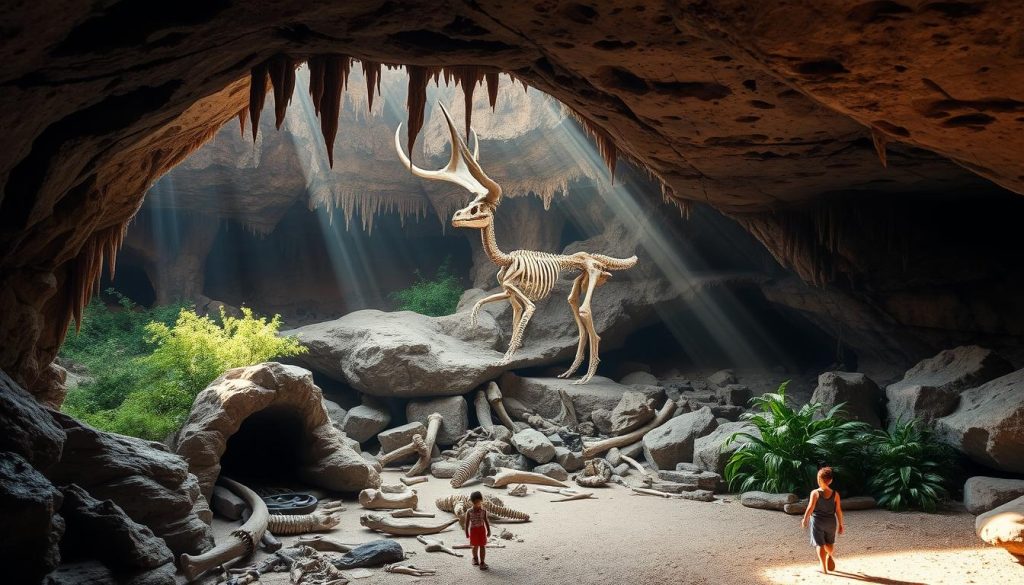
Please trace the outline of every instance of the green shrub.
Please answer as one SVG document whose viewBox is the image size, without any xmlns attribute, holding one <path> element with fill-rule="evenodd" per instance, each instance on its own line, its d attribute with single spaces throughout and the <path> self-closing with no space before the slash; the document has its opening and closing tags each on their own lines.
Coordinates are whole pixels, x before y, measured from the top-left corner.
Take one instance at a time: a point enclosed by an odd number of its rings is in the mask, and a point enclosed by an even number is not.
<svg viewBox="0 0 1024 585">
<path fill-rule="evenodd" d="M 124 378 L 117 387 L 122 394 L 117 400 L 107 397 L 93 385 L 85 385 L 69 394 L 63 410 L 101 429 L 153 440 L 161 440 L 178 428 L 189 412 L 195 396 L 227 369 L 254 364 L 275 358 L 300 354 L 307 350 L 293 337 L 277 337 L 281 322 L 280 315 L 269 320 L 255 317 L 250 309 L 242 308 L 242 317 L 235 318 L 221 313 L 219 321 L 196 315 L 191 309 L 178 307 L 174 321 L 153 320 L 143 325 L 135 318 L 130 322 L 139 329 L 125 335 L 122 345 L 97 336 L 93 347 L 75 349 L 98 357 L 107 352 L 107 361 L 120 362 Z M 127 348 L 140 338 L 144 348 L 143 355 L 130 356 Z"/>
<path fill-rule="evenodd" d="M 730 458 L 725 469 L 725 477 L 731 488 L 741 491 L 757 490 L 775 493 L 793 493 L 805 495 L 816 486 L 816 472 L 823 463 L 834 467 L 838 477 L 848 478 L 843 490 L 855 493 L 859 490 L 854 486 L 863 475 L 860 463 L 858 437 L 869 430 L 867 424 L 845 420 L 841 415 L 841 404 L 826 412 L 820 403 L 806 404 L 796 411 L 790 406 L 786 395 L 787 381 L 780 385 L 776 393 L 767 393 L 750 401 L 757 411 L 743 415 L 760 431 L 760 437 L 748 432 L 739 432 L 730 437 L 727 445 L 740 437 L 747 439 Z"/>
<path fill-rule="evenodd" d="M 861 439 L 865 445 L 865 457 L 870 469 L 868 488 L 880 506 L 896 511 L 912 508 L 934 513 L 939 502 L 949 494 L 945 487 L 955 470 L 955 452 L 951 447 L 938 441 L 931 430 L 915 421 L 904 422 L 900 421 L 891 431 L 879 430 L 864 434 Z"/>
<path fill-rule="evenodd" d="M 462 287 L 457 277 L 450 272 L 450 256 L 438 268 L 433 279 L 426 279 L 417 271 L 417 281 L 409 288 L 394 292 L 390 296 L 397 303 L 399 310 L 407 310 L 430 316 L 441 316 L 453 314 L 463 291 Z"/>
</svg>

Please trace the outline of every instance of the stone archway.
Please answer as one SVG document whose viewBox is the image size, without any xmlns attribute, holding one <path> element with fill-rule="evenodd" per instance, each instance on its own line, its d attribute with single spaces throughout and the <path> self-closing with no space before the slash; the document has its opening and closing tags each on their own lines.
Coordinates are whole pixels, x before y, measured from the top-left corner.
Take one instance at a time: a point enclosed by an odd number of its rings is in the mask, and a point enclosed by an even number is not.
<svg viewBox="0 0 1024 585">
<path fill-rule="evenodd" d="M 314 383 L 310 371 L 298 367 L 269 362 L 252 366 L 232 369 L 219 378 L 197 396 L 190 415 L 174 440 L 175 451 L 187 461 L 191 472 L 198 478 L 202 495 L 208 499 L 221 470 L 221 460 L 228 448 L 228 442 L 243 426 L 247 419 L 260 413 L 287 412 L 288 418 L 300 425 L 301 440 L 294 442 L 299 449 L 293 454 L 299 461 L 292 468 L 297 475 L 294 479 L 333 491 L 355 491 L 380 485 L 380 475 L 360 455 L 345 443 L 343 435 L 332 424 L 323 403 L 322 391 Z"/>
</svg>

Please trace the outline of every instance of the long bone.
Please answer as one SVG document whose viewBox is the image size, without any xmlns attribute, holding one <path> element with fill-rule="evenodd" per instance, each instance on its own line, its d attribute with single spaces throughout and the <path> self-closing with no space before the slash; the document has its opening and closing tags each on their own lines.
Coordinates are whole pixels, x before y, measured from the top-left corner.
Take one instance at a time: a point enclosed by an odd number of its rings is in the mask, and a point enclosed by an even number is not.
<svg viewBox="0 0 1024 585">
<path fill-rule="evenodd" d="M 420 511 L 412 508 L 395 509 L 389 513 L 392 518 L 408 518 L 413 517 L 432 518 L 436 516 L 433 512 Z"/>
<path fill-rule="evenodd" d="M 406 486 L 410 486 L 414 485 L 428 481 L 427 476 L 407 477 L 403 476 L 398 479 Z"/>
<path fill-rule="evenodd" d="M 406 477 L 412 477 L 420 475 L 426 472 L 430 468 L 432 454 L 439 430 L 443 420 L 442 415 L 434 411 L 428 417 L 426 438 L 422 439 L 423 445 L 417 445 L 420 455 L 416 464 L 406 473 Z M 418 435 L 413 435 L 413 444 L 417 443 Z"/>
<path fill-rule="evenodd" d="M 421 457 L 425 456 L 429 458 L 431 452 L 426 449 L 426 445 L 421 436 L 418 434 L 412 436 L 411 442 L 399 448 L 382 455 L 378 456 L 378 460 L 383 468 L 395 461 L 399 460 L 409 455 L 417 454 Z"/>
<path fill-rule="evenodd" d="M 491 415 L 491 407 L 484 390 L 477 390 L 474 399 L 474 405 L 479 425 L 486 430 L 490 430 L 494 425 Z"/>
<path fill-rule="evenodd" d="M 385 493 L 372 488 L 368 488 L 361 491 L 358 498 L 361 506 L 370 510 L 416 508 L 418 504 L 418 496 L 415 490 L 410 490 L 402 493 L 394 494 Z"/>
<path fill-rule="evenodd" d="M 495 475 L 484 478 L 485 485 L 496 488 L 503 487 L 513 483 L 525 483 L 560 487 L 564 488 L 569 487 L 562 482 L 542 474 L 517 470 L 508 468 L 498 468 L 498 472 Z"/>
<path fill-rule="evenodd" d="M 384 571 L 388 573 L 403 574 L 416 577 L 427 576 L 432 576 L 436 574 L 436 570 L 430 569 L 422 569 L 412 565 L 389 564 L 384 566 Z"/>
<path fill-rule="evenodd" d="M 513 433 L 517 432 L 515 425 L 506 410 L 502 401 L 502 394 L 498 385 L 493 381 L 488 383 L 485 393 L 488 401 L 494 410 L 502 424 Z"/>
<path fill-rule="evenodd" d="M 252 553 L 266 530 L 270 515 L 264 502 L 260 496 L 247 487 L 221 475 L 219 482 L 241 498 L 252 510 L 251 517 L 229 535 L 229 541 L 216 546 L 209 551 L 195 556 L 185 553 L 180 556 L 179 565 L 188 582 L 192 582 L 209 570 L 226 562 Z"/>
<path fill-rule="evenodd" d="M 673 400 L 668 400 L 665 404 L 658 412 L 656 416 L 651 422 L 644 426 L 629 433 L 622 435 L 584 444 L 584 448 L 582 453 L 584 458 L 590 458 L 616 447 L 620 447 L 632 444 L 641 439 L 647 433 L 665 423 L 671 416 L 675 410 L 676 404 Z"/>
<path fill-rule="evenodd" d="M 457 518 L 437 524 L 429 524 L 419 521 L 401 521 L 379 513 L 367 513 L 360 516 L 360 524 L 369 529 L 397 536 L 415 536 L 423 534 L 434 534 L 442 531 L 459 521 Z"/>
<path fill-rule="evenodd" d="M 444 541 L 439 539 L 429 538 L 423 535 L 416 536 L 418 541 L 425 545 L 425 552 L 443 552 L 454 556 L 461 557 L 465 556 L 461 553 L 457 552 L 450 547 L 445 545 Z"/>
</svg>

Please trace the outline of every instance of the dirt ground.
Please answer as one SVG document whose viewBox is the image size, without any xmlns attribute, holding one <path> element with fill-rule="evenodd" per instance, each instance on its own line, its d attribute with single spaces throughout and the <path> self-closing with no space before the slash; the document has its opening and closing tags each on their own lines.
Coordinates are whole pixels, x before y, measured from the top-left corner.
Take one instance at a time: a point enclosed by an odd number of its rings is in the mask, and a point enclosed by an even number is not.
<svg viewBox="0 0 1024 585">
<path fill-rule="evenodd" d="M 489 572 L 472 567 L 468 549 L 462 559 L 442 553 L 426 553 L 413 536 L 399 539 L 407 553 L 414 553 L 406 563 L 437 570 L 437 576 L 417 578 L 372 569 L 369 577 L 351 580 L 355 584 L 404 583 L 415 581 L 440 584 L 487 583 L 603 584 L 758 585 L 872 583 L 884 585 L 979 585 L 1024 583 L 1024 568 L 1002 549 L 984 546 L 973 532 L 973 517 L 965 512 L 940 514 L 896 513 L 879 510 L 849 512 L 846 517 L 847 533 L 837 541 L 837 573 L 828 577 L 819 573 L 806 531 L 801 530 L 799 516 L 745 508 L 729 496 L 714 504 L 636 495 L 620 486 L 593 490 L 598 499 L 551 503 L 555 496 L 532 489 L 524 498 L 502 494 L 506 505 L 531 513 L 531 523 L 493 524 L 494 534 L 508 528 L 517 538 L 501 541 L 506 547 L 488 550 Z M 347 543 L 362 543 L 382 537 L 361 527 L 358 518 L 365 511 L 349 500 L 341 525 L 329 535 Z M 446 480 L 432 479 L 416 486 L 421 510 L 436 511 L 439 519 L 451 517 L 435 509 L 434 499 L 454 492 Z M 450 545 L 466 541 L 456 525 L 437 536 Z M 262 584 L 283 585 L 289 582 L 285 573 L 264 577 Z M 475 484 L 457 490 L 468 493 L 475 489 L 494 494 L 499 491 Z M 384 483 L 398 483 L 398 472 L 384 472 Z M 229 530 L 228 524 L 216 522 L 218 538 Z"/>
</svg>

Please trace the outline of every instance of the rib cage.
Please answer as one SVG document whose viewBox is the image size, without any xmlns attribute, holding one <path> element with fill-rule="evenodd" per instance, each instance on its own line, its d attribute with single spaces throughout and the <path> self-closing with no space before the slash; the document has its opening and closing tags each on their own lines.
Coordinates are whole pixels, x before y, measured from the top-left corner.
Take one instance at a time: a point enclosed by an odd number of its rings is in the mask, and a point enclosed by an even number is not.
<svg viewBox="0 0 1024 585">
<path fill-rule="evenodd" d="M 533 301 L 541 300 L 550 294 L 566 261 L 564 256 L 541 252 L 525 250 L 520 250 L 509 253 L 513 261 L 499 272 L 498 279 L 501 284 L 506 285 L 511 284 L 520 289 L 526 297 Z"/>
<path fill-rule="evenodd" d="M 466 459 L 462 460 L 450 481 L 450 485 L 454 488 L 458 488 L 475 475 L 480 466 L 483 459 L 491 450 L 489 444 L 481 444 L 475 448 Z"/>
<path fill-rule="evenodd" d="M 504 506 L 502 500 L 493 496 L 484 495 L 483 507 L 489 513 L 499 518 L 511 520 L 526 521 L 530 520 L 529 514 Z M 453 494 L 436 500 L 435 504 L 439 510 L 455 514 L 459 517 L 460 525 L 464 522 L 465 510 L 472 506 L 469 497 L 463 494 Z"/>
</svg>

